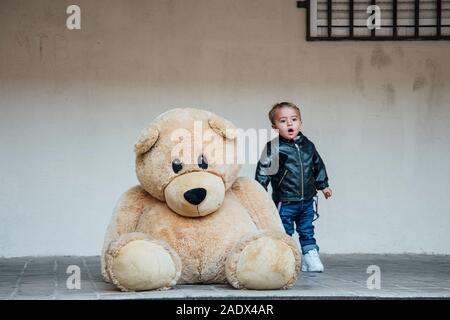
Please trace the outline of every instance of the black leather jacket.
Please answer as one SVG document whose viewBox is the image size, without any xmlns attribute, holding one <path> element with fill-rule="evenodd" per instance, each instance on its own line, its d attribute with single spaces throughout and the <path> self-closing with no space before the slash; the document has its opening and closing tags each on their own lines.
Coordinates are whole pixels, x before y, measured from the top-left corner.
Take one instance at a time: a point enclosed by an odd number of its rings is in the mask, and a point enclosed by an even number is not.
<svg viewBox="0 0 450 320">
<path fill-rule="evenodd" d="M 325 189 L 328 185 L 328 178 L 325 166 L 313 143 L 300 132 L 294 140 L 288 140 L 280 136 L 269 142 L 267 144 L 257 165 L 255 178 L 266 190 L 270 182 L 273 190 L 272 197 L 275 203 L 282 201 L 291 201 L 308 200 L 312 198 L 317 194 L 317 190 Z M 275 166 L 278 162 L 279 166 Z"/>
</svg>

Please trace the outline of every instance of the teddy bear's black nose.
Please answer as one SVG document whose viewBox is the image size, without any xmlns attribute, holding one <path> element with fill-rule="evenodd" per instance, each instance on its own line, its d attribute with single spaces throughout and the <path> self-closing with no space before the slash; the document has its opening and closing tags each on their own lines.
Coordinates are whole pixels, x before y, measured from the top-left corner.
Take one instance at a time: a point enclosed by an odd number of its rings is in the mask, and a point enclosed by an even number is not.
<svg viewBox="0 0 450 320">
<path fill-rule="evenodd" d="M 201 203 L 205 198 L 207 193 L 206 189 L 202 188 L 195 188 L 189 190 L 184 193 L 184 198 L 190 203 L 194 205 L 197 205 Z"/>
</svg>

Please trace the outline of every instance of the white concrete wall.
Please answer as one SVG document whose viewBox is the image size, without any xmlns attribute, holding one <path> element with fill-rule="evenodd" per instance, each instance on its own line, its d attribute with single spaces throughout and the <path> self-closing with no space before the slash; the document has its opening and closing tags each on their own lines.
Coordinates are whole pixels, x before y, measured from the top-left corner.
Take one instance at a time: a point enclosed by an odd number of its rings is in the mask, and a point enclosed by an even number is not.
<svg viewBox="0 0 450 320">
<path fill-rule="evenodd" d="M 135 184 L 133 145 L 141 129 L 156 116 L 169 108 L 188 106 L 205 108 L 224 116 L 242 128 L 270 128 L 266 114 L 271 104 L 282 99 L 302 105 L 305 134 L 315 142 L 326 163 L 335 194 L 332 200 L 319 202 L 321 217 L 315 226 L 322 252 L 334 253 L 353 252 L 396 253 L 405 252 L 450 254 L 449 164 L 450 160 L 450 44 L 446 42 L 305 42 L 305 11 L 296 8 L 295 0 L 151 0 L 147 1 L 89 0 L 66 1 L 46 0 L 1 0 L 0 8 L 0 256 L 72 254 L 81 255 L 98 255 L 112 209 L 123 191 Z M 82 31 L 70 31 L 65 28 L 66 6 L 73 3 L 80 5 L 82 12 Z M 253 176 L 254 166 L 245 166 L 241 174 Z"/>
</svg>

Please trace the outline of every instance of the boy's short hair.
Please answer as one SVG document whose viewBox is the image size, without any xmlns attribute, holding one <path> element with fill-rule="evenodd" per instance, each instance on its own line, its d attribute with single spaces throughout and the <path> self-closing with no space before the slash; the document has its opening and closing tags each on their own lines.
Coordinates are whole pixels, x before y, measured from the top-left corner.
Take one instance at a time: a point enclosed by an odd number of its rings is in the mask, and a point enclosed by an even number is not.
<svg viewBox="0 0 450 320">
<path fill-rule="evenodd" d="M 290 102 L 281 102 L 274 104 L 269 112 L 268 116 L 272 124 L 275 124 L 275 117 L 276 111 L 284 107 L 290 107 L 296 110 L 298 114 L 300 121 L 301 119 L 301 113 L 299 108 L 294 104 Z"/>
</svg>

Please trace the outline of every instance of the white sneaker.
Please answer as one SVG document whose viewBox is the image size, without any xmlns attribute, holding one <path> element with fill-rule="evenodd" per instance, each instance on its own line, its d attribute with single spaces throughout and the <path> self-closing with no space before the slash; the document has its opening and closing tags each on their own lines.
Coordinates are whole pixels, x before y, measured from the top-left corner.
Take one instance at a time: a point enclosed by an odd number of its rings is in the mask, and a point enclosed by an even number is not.
<svg viewBox="0 0 450 320">
<path fill-rule="evenodd" d="M 307 272 L 322 272 L 324 271 L 324 267 L 319 257 L 319 255 L 316 249 L 313 249 L 309 251 L 304 255 L 303 254 L 302 265 L 302 271 Z"/>
</svg>

